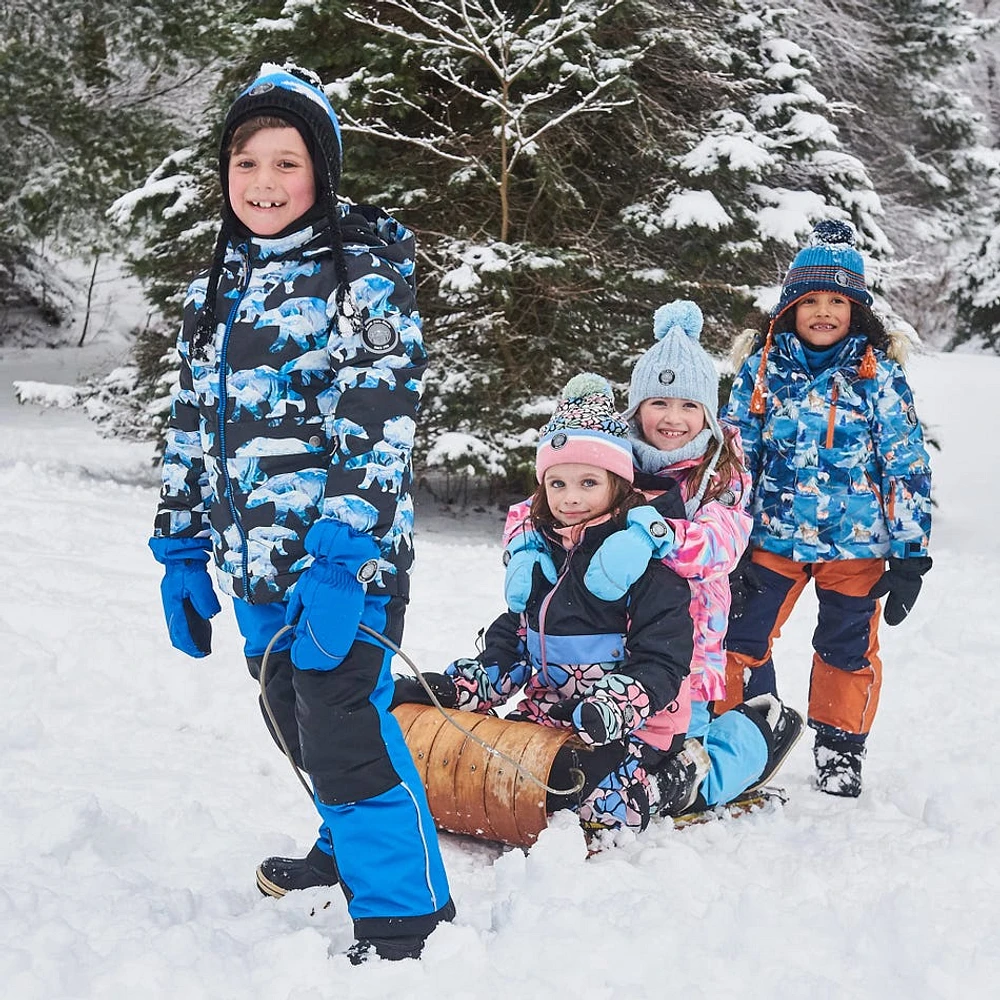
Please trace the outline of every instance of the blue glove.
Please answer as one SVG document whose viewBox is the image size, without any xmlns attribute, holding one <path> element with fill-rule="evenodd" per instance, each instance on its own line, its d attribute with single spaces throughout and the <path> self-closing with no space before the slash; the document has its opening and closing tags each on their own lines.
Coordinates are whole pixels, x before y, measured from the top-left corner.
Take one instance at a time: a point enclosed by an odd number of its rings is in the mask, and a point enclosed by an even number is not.
<svg viewBox="0 0 1000 1000">
<path fill-rule="evenodd" d="M 557 572 L 544 538 L 534 528 L 525 528 L 512 538 L 505 549 L 504 560 L 506 567 L 504 589 L 506 603 L 509 609 L 519 613 L 524 611 L 531 592 L 534 569 L 536 565 L 540 566 L 546 579 L 553 585 L 557 579 Z"/>
<path fill-rule="evenodd" d="M 171 643 L 177 649 L 195 658 L 207 656 L 211 651 L 212 626 L 209 619 L 222 610 L 213 588 L 211 577 L 206 567 L 211 542 L 204 538 L 186 538 L 154 537 L 149 540 L 149 546 L 156 560 L 166 568 L 161 585 L 161 598 Z"/>
<path fill-rule="evenodd" d="M 291 593 L 286 613 L 286 624 L 295 626 L 295 637 L 291 649 L 292 661 L 298 669 L 331 670 L 341 663 L 354 643 L 364 608 L 366 586 L 378 573 L 379 545 L 370 534 L 361 533 L 332 518 L 324 518 L 314 523 L 305 536 L 305 547 L 315 560 L 302 574 Z"/>
<path fill-rule="evenodd" d="M 596 551 L 585 573 L 584 582 L 590 592 L 600 599 L 610 601 L 622 599 L 633 584 L 642 577 L 652 559 L 662 559 L 672 551 L 674 540 L 673 529 L 656 509 L 648 505 L 634 508 L 628 512 L 626 528 L 608 537 Z"/>
</svg>

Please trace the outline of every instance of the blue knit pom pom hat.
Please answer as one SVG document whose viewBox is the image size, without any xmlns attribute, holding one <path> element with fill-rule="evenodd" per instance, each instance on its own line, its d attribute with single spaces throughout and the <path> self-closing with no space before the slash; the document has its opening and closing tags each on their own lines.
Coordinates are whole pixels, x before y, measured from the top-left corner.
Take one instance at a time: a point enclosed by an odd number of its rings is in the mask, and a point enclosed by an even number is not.
<svg viewBox="0 0 1000 1000">
<path fill-rule="evenodd" d="M 864 261 L 856 246 L 855 232 L 848 223 L 835 220 L 824 220 L 815 225 L 808 244 L 796 255 L 785 276 L 779 301 L 771 315 L 776 318 L 803 296 L 818 291 L 838 293 L 866 307 L 870 307 L 873 300 L 866 287 Z"/>
<path fill-rule="evenodd" d="M 686 300 L 675 300 L 658 308 L 654 314 L 653 329 L 656 342 L 638 359 L 633 368 L 629 389 L 628 408 L 622 415 L 628 420 L 634 418 L 642 401 L 653 398 L 669 398 L 690 399 L 703 404 L 708 429 L 717 440 L 722 440 L 722 432 L 717 419 L 719 375 L 714 363 L 700 343 L 700 335 L 703 328 L 703 314 L 696 303 Z M 697 454 L 704 454 L 705 444 Z"/>
<path fill-rule="evenodd" d="M 644 471 L 654 474 L 678 463 L 703 457 L 713 441 L 717 442 L 712 462 L 702 479 L 697 496 L 688 501 L 692 511 L 697 509 L 721 452 L 724 438 L 717 416 L 719 375 L 713 360 L 699 343 L 704 320 L 698 304 L 688 300 L 675 300 L 658 308 L 654 315 L 653 328 L 656 341 L 634 364 L 629 390 L 629 406 L 623 415 L 629 422 L 636 463 Z M 662 398 L 688 399 L 702 404 L 707 427 L 682 447 L 670 452 L 657 448 L 642 437 L 640 424 L 636 417 L 639 407 L 645 400 Z"/>
<path fill-rule="evenodd" d="M 771 320 L 765 340 L 750 402 L 750 413 L 763 416 L 767 392 L 766 377 L 767 360 L 773 341 L 775 321 L 802 298 L 814 292 L 829 292 L 838 294 L 869 310 L 874 300 L 866 287 L 864 261 L 857 249 L 855 232 L 849 224 L 838 220 L 825 220 L 815 224 L 809 242 L 794 258 L 785 276 L 779 301 L 771 313 Z M 873 378 L 876 370 L 876 360 L 870 343 L 859 367 L 860 378 Z"/>
<path fill-rule="evenodd" d="M 569 380 L 562 392 L 552 417 L 542 430 L 536 454 L 536 474 L 538 482 L 542 482 L 545 471 L 552 466 L 565 463 L 578 463 L 596 466 L 618 475 L 629 482 L 634 481 L 633 458 L 627 423 L 617 414 L 612 388 L 606 379 L 593 373 L 581 373 Z"/>
</svg>

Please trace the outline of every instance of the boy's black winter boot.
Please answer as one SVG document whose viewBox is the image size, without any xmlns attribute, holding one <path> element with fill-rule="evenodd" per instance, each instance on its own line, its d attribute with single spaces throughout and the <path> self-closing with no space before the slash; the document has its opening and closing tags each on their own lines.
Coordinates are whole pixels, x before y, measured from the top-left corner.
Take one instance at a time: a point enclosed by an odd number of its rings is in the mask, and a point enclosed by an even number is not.
<svg viewBox="0 0 1000 1000">
<path fill-rule="evenodd" d="M 804 719 L 797 711 L 783 704 L 775 695 L 763 694 L 750 699 L 737 708 L 749 716 L 753 713 L 753 717 L 759 724 L 763 722 L 762 731 L 768 746 L 768 758 L 762 773 L 746 791 L 751 791 L 766 785 L 782 765 L 801 736 L 804 729 Z"/>
<path fill-rule="evenodd" d="M 652 804 L 660 816 L 679 816 L 691 810 L 699 802 L 699 789 L 710 768 L 710 759 L 702 743 L 696 739 L 689 739 L 684 742 L 682 749 L 668 758 L 663 767 L 651 776 L 659 790 L 659 801 Z"/>
<path fill-rule="evenodd" d="M 284 896 L 287 892 L 309 888 L 336 885 L 339 880 L 336 865 L 332 857 L 315 845 L 305 858 L 268 857 L 256 869 L 257 886 L 262 894 L 278 898 Z"/>
<path fill-rule="evenodd" d="M 419 921 L 427 930 L 427 934 L 419 935 L 384 937 L 374 936 L 357 938 L 354 943 L 345 953 L 351 964 L 356 966 L 376 960 L 395 961 L 420 958 L 428 935 L 436 926 L 454 919 L 456 912 L 454 902 L 450 899 L 429 921 Z M 330 954 L 334 953 L 331 945 Z"/>
<path fill-rule="evenodd" d="M 816 768 L 816 787 L 821 791 L 828 794 L 843 797 L 858 797 L 862 789 L 862 762 L 866 754 L 866 749 L 863 740 L 839 737 L 820 730 L 817 734 L 814 746 L 814 756 Z"/>
<path fill-rule="evenodd" d="M 379 938 L 360 938 L 347 950 L 346 955 L 351 964 L 356 966 L 379 959 L 390 961 L 397 961 L 405 959 L 419 959 L 425 943 L 425 938 L 420 936 L 409 936 L 407 937 Z"/>
</svg>

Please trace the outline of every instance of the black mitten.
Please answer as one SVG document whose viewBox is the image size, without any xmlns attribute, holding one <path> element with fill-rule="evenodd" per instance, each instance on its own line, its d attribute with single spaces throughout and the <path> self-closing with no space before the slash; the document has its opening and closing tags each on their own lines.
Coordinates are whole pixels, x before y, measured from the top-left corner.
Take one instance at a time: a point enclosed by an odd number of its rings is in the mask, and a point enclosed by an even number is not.
<svg viewBox="0 0 1000 1000">
<path fill-rule="evenodd" d="M 432 701 L 426 690 L 415 677 L 398 677 L 395 681 L 393 697 L 390 706 L 390 710 L 404 703 L 432 705 Z M 423 677 L 443 708 L 456 708 L 458 697 L 454 682 L 448 675 L 436 673 L 424 673 Z"/>
<path fill-rule="evenodd" d="M 932 559 L 927 556 L 906 558 L 888 557 L 888 567 L 869 592 L 868 597 L 878 598 L 888 595 L 885 603 L 883 616 L 887 625 L 894 626 L 900 623 L 905 619 L 915 603 L 922 585 L 922 576 L 932 567 Z"/>
<path fill-rule="evenodd" d="M 751 551 L 748 547 L 744 552 L 739 562 L 729 577 L 731 596 L 730 619 L 740 618 L 745 611 L 748 600 L 754 595 L 764 591 L 764 585 L 751 559 Z"/>
<path fill-rule="evenodd" d="M 579 699 L 573 698 L 564 699 L 554 704 L 549 708 L 548 713 L 549 717 L 557 721 L 568 722 L 572 722 L 573 712 L 579 703 Z"/>
</svg>

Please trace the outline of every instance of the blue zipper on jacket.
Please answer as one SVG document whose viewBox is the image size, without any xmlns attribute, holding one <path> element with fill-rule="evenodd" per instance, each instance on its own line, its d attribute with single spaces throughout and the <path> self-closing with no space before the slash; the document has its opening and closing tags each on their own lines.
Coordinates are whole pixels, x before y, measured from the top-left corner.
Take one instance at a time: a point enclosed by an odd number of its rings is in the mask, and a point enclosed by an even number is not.
<svg viewBox="0 0 1000 1000">
<path fill-rule="evenodd" d="M 225 488 L 225 493 L 231 517 L 242 541 L 242 575 L 245 599 L 250 603 L 254 603 L 250 586 L 248 541 L 237 511 L 233 498 L 232 482 L 228 470 L 225 430 L 225 414 L 228 395 L 226 376 L 228 343 L 237 312 L 243 296 L 249 287 L 251 275 L 251 267 L 249 251 L 244 243 L 235 249 L 240 255 L 245 268 L 244 274 L 239 287 L 239 294 L 232 306 L 227 317 L 225 330 L 218 359 L 219 377 L 219 396 L 217 410 L 219 426 L 219 443 L 221 470 Z"/>
</svg>

